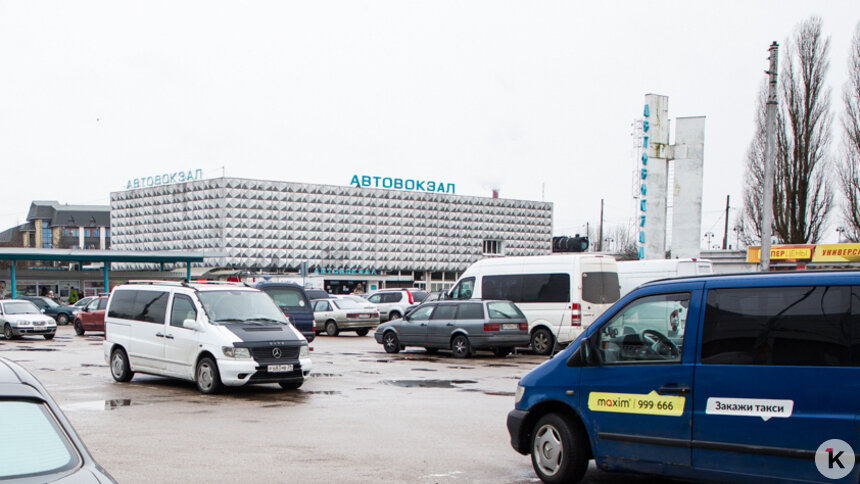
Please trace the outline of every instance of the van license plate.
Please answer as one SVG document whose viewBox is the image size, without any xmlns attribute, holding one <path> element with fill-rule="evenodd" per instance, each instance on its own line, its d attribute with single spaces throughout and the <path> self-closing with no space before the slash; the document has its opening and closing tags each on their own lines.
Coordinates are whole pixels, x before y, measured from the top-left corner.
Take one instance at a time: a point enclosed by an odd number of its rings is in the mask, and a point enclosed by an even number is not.
<svg viewBox="0 0 860 484">
<path fill-rule="evenodd" d="M 516 330 L 520 329 L 518 324 L 510 323 L 505 323 L 507 324 L 502 324 L 502 330 Z"/>
<path fill-rule="evenodd" d="M 288 372 L 293 371 L 293 365 L 289 364 L 284 365 L 267 365 L 267 371 L 271 373 Z"/>
</svg>

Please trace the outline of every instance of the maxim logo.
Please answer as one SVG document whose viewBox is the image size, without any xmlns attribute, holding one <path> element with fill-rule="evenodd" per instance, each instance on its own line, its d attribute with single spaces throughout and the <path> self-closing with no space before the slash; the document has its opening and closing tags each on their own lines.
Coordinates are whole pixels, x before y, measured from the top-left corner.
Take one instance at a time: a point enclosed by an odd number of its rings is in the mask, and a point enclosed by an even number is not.
<svg viewBox="0 0 860 484">
<path fill-rule="evenodd" d="M 610 399 L 599 398 L 597 401 L 597 406 L 602 407 L 610 407 L 629 408 L 630 404 L 629 400 L 617 398 L 615 399 Z"/>
</svg>

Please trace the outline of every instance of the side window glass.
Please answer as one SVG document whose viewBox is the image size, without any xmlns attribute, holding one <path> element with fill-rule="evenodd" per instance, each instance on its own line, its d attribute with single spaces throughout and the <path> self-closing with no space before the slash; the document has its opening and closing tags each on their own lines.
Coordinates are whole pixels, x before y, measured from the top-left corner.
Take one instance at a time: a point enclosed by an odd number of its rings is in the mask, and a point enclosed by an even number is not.
<svg viewBox="0 0 860 484">
<path fill-rule="evenodd" d="M 99 305 L 100 300 L 96 299 L 92 301 L 87 305 L 87 309 L 91 311 L 97 310 Z"/>
<path fill-rule="evenodd" d="M 716 289 L 708 291 L 702 338 L 701 362 L 706 364 L 779 365 L 804 366 L 851 366 L 851 344 L 847 336 L 851 289 L 843 286 L 808 286 L 799 287 Z"/>
<path fill-rule="evenodd" d="M 690 299 L 690 293 L 677 293 L 648 296 L 636 300 L 627 305 L 599 330 L 598 349 L 604 363 L 631 363 L 644 361 L 681 362 L 683 341 Z"/>
<path fill-rule="evenodd" d="M 386 296 L 386 302 L 395 303 L 400 302 L 403 297 L 402 293 L 396 292 L 398 293 L 391 293 L 387 295 Z"/>
<path fill-rule="evenodd" d="M 457 305 L 447 304 L 449 305 L 438 305 L 436 309 L 433 313 L 431 319 L 434 320 L 450 320 L 454 319 L 457 311 Z"/>
<path fill-rule="evenodd" d="M 192 301 L 188 296 L 182 295 L 175 295 L 171 312 L 171 317 L 170 322 L 171 326 L 179 327 L 183 327 L 184 320 L 189 319 L 196 320 L 197 312 Z"/>
<path fill-rule="evenodd" d="M 110 300 L 110 306 L 111 308 L 108 314 L 109 317 L 124 319 L 134 319 L 133 309 L 135 298 L 137 291 L 127 290 L 120 290 L 114 292 Z"/>
<path fill-rule="evenodd" d="M 106 309 L 108 300 L 105 298 L 100 298 L 98 302 L 97 310 L 104 310 Z"/>
<path fill-rule="evenodd" d="M 138 291 L 135 300 L 133 308 L 134 314 L 133 319 L 141 321 L 150 322 L 160 324 L 164 324 L 168 295 L 168 293 L 157 291 Z"/>
<path fill-rule="evenodd" d="M 471 277 L 462 280 L 455 286 L 451 293 L 451 299 L 471 299 L 473 292 L 474 288 L 475 278 Z"/>
<path fill-rule="evenodd" d="M 513 302 L 523 302 L 522 295 L 523 276 L 519 275 L 501 275 L 499 276 L 484 276 L 482 279 L 482 299 L 489 299 L 509 300 Z"/>
<path fill-rule="evenodd" d="M 328 301 L 321 301 L 320 304 L 319 310 L 322 311 L 330 311 L 332 310 L 331 305 Z"/>
<path fill-rule="evenodd" d="M 421 321 L 430 319 L 430 315 L 434 309 L 435 305 L 427 305 L 421 307 L 417 309 L 411 314 L 409 316 L 409 321 L 417 320 Z"/>
<path fill-rule="evenodd" d="M 458 304 L 459 308 L 457 312 L 456 319 L 465 320 L 484 319 L 483 303 L 465 303 L 463 304 Z"/>
<path fill-rule="evenodd" d="M 368 301 L 374 304 L 379 304 L 381 301 L 381 295 L 377 294 L 378 295 L 374 295 L 369 298 Z"/>
</svg>

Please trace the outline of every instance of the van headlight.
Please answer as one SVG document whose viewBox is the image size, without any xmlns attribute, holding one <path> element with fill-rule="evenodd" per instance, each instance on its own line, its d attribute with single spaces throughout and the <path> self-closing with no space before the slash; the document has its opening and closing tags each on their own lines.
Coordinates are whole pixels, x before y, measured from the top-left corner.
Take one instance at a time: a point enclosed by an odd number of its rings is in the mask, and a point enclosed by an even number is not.
<svg viewBox="0 0 860 484">
<path fill-rule="evenodd" d="M 249 348 L 239 347 L 228 347 L 224 346 L 222 349 L 225 356 L 232 358 L 251 358 L 251 356 Z"/>
<path fill-rule="evenodd" d="M 516 389 L 515 396 L 515 404 L 518 404 L 522 399 L 524 395 L 525 391 L 525 387 L 521 386 L 523 385 L 518 385 Z"/>
<path fill-rule="evenodd" d="M 299 357 L 302 358 L 306 358 L 310 356 L 309 349 L 308 345 L 302 345 L 300 348 L 300 352 Z"/>
</svg>

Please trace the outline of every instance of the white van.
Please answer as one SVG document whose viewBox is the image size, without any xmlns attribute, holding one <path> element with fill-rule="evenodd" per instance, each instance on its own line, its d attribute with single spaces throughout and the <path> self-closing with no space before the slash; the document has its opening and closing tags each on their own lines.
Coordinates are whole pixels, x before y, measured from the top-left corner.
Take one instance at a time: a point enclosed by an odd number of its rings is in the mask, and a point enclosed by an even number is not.
<svg viewBox="0 0 860 484">
<path fill-rule="evenodd" d="M 259 290 L 236 284 L 192 284 L 161 281 L 120 285 L 112 291 L 106 308 L 104 354 L 114 380 L 128 382 L 136 372 L 167 376 L 194 381 L 202 393 L 215 393 L 223 387 L 258 383 L 277 383 L 285 389 L 299 388 L 310 372 L 311 364 L 307 340 L 296 330 L 270 296 Z"/>
<path fill-rule="evenodd" d="M 618 261 L 617 265 L 622 297 L 640 285 L 655 280 L 675 277 L 690 276 L 713 273 L 712 261 L 692 259 L 667 259 L 663 260 L 648 260 Z"/>
<path fill-rule="evenodd" d="M 619 285 L 615 259 L 608 255 L 588 253 L 488 258 L 476 262 L 468 268 L 448 294 L 452 299 L 468 299 L 472 298 L 509 300 L 515 302 L 528 319 L 532 350 L 539 354 L 550 355 L 557 344 L 566 344 L 572 341 L 604 311 L 619 299 Z"/>
</svg>

